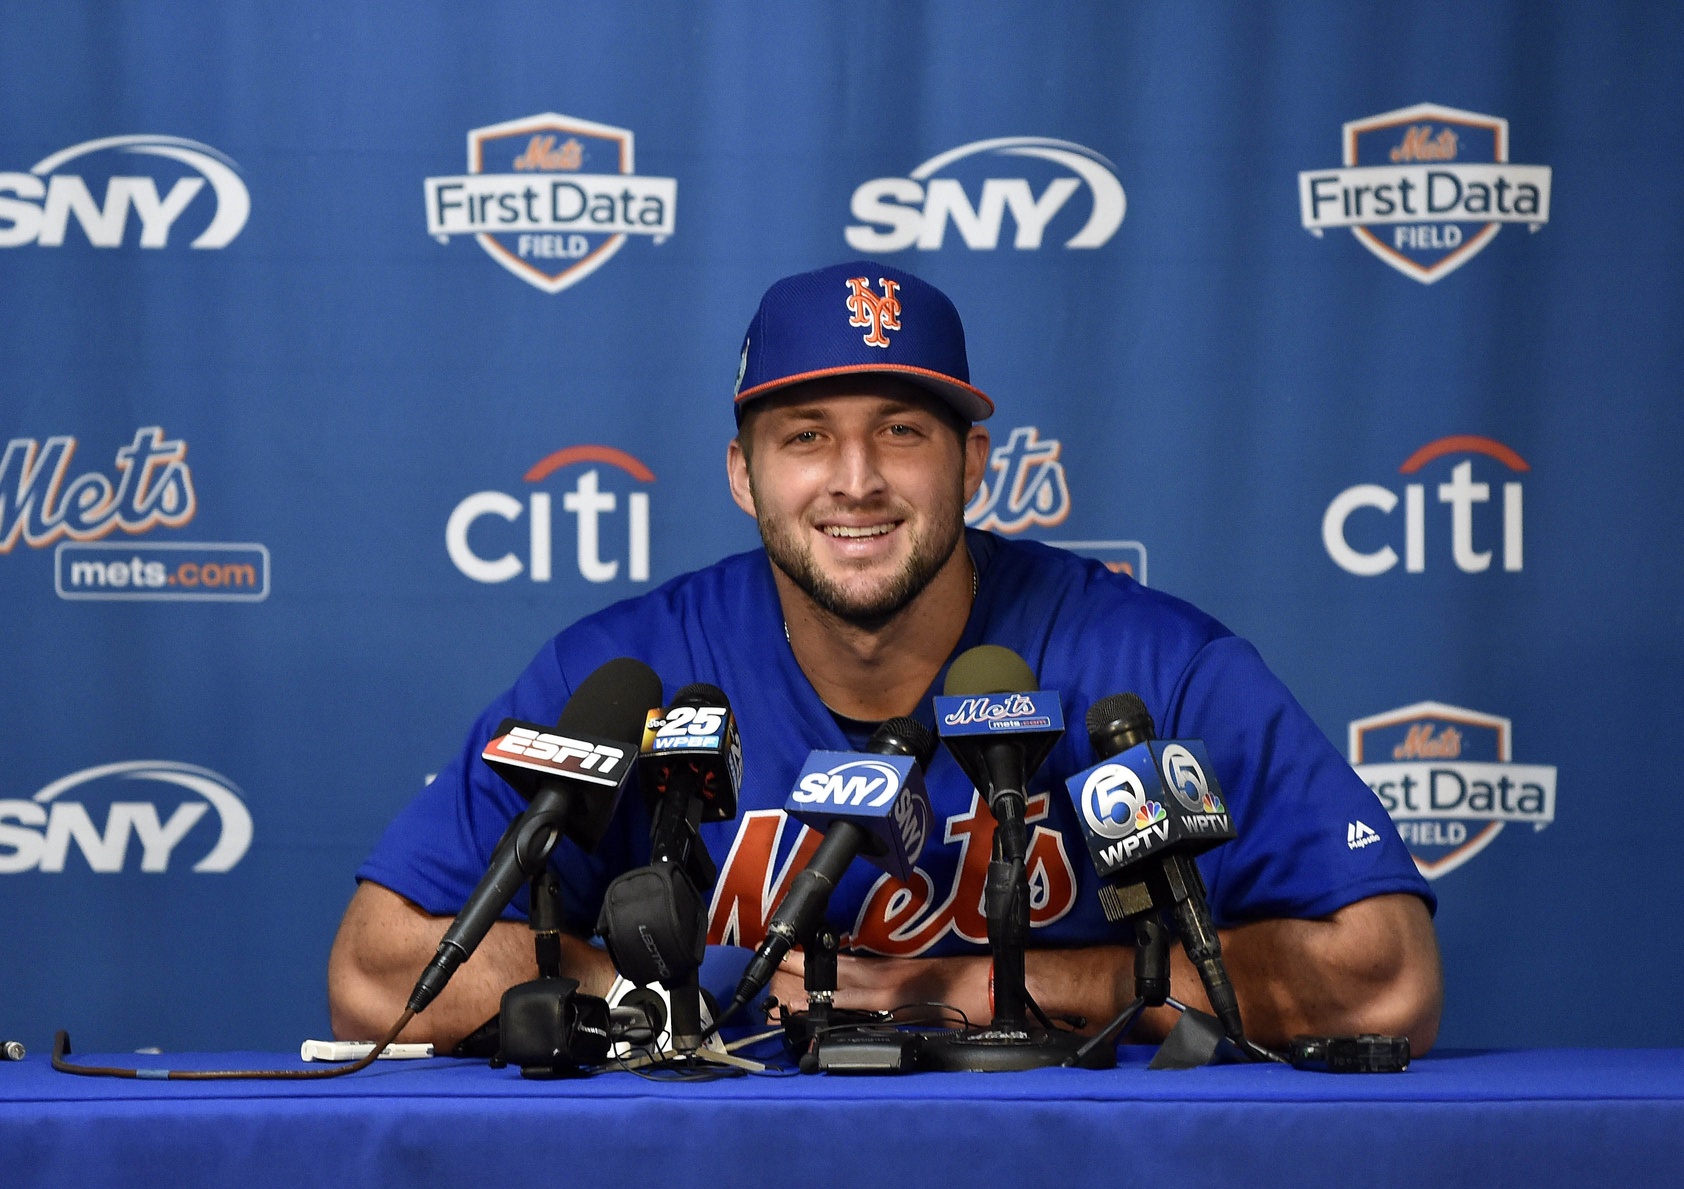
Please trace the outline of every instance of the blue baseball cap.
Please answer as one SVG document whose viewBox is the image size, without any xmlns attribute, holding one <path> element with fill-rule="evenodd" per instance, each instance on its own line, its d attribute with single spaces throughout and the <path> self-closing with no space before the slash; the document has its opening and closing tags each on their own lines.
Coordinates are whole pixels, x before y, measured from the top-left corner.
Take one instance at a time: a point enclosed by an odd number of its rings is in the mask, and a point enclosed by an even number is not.
<svg viewBox="0 0 1684 1189">
<path fill-rule="evenodd" d="M 854 373 L 896 374 L 936 395 L 968 421 L 986 420 L 995 410 L 990 398 L 970 384 L 963 326 L 955 306 L 940 290 L 916 277 L 889 266 L 861 260 L 787 277 L 768 288 L 744 339 L 735 396 L 738 421 L 746 403 L 807 380 Z"/>
</svg>

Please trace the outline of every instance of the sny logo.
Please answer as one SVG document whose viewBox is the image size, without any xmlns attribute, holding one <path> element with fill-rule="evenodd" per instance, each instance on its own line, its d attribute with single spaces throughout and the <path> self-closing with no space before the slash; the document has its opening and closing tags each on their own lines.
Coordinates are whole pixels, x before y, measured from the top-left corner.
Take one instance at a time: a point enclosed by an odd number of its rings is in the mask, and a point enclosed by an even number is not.
<svg viewBox="0 0 1684 1189">
<path fill-rule="evenodd" d="M 472 234 L 486 253 L 516 276 L 547 293 L 556 294 L 586 278 L 619 252 L 629 235 L 649 236 L 658 245 L 675 231 L 676 179 L 635 175 L 632 131 L 549 112 L 472 130 L 468 134 L 468 174 L 425 179 L 428 232 L 443 244 L 453 235 Z M 598 172 L 580 172 L 593 165 Z"/>
<path fill-rule="evenodd" d="M 1359 484 L 1341 491 L 1329 504 L 1322 518 L 1322 539 L 1328 555 L 1341 569 L 1360 577 L 1373 577 L 1392 570 L 1400 559 L 1391 543 L 1365 550 L 1352 543 L 1351 517 L 1360 510 L 1371 509 L 1389 517 L 1399 502 L 1396 492 L 1376 484 Z M 1437 500 L 1450 506 L 1451 556 L 1458 571 L 1481 574 L 1492 566 L 1493 550 L 1475 548 L 1475 506 L 1491 502 L 1493 489 L 1489 482 L 1475 482 L 1472 460 L 1462 460 L 1451 469 L 1449 481 L 1437 484 Z M 1530 465 L 1513 449 L 1492 439 L 1474 435 L 1455 435 L 1431 441 L 1414 452 L 1398 469 L 1405 475 L 1414 475 L 1439 459 L 1464 455 L 1483 456 L 1498 461 L 1514 473 L 1529 473 Z M 1422 573 L 1427 567 L 1426 484 L 1417 482 L 1404 485 L 1404 568 L 1407 573 Z M 1501 566 L 1505 572 L 1521 572 L 1524 563 L 1523 485 L 1515 479 L 1502 483 Z M 1359 542 L 1373 544 L 1379 539 L 1369 526 L 1358 529 Z"/>
<path fill-rule="evenodd" d="M 1305 171 L 1298 174 L 1302 225 L 1319 239 L 1326 228 L 1349 227 L 1360 243 L 1385 263 L 1426 285 L 1459 268 L 1490 243 L 1504 223 L 1526 223 L 1534 233 L 1549 220 L 1551 167 L 1508 164 L 1508 122 L 1501 118 L 1426 103 L 1346 123 L 1343 130 L 1343 169 Z"/>
<path fill-rule="evenodd" d="M 1020 250 L 1040 249 L 1048 226 L 1080 189 L 1086 187 L 1093 201 L 1085 222 L 1064 241 L 1067 249 L 1095 249 L 1110 241 L 1125 216 L 1126 198 L 1112 162 L 1080 144 L 1041 137 L 1005 137 L 972 142 L 933 156 L 905 177 L 877 178 L 860 184 L 851 196 L 850 213 L 861 222 L 845 228 L 845 241 L 856 250 L 873 254 L 899 251 L 915 246 L 921 250 L 941 249 L 950 220 L 970 250 L 994 250 L 998 244 L 1004 216 L 1009 209 L 1016 227 L 1012 246 Z M 1045 187 L 1037 198 L 1027 176 L 982 179 L 979 202 L 973 206 L 960 178 L 937 176 L 974 158 L 997 162 L 999 158 L 1012 158 L 1019 167 L 1033 159 L 1047 164 L 1029 169 L 1046 177 Z M 976 175 L 976 162 L 960 171 Z"/>
<path fill-rule="evenodd" d="M 155 135 L 123 135 L 85 141 L 47 156 L 26 173 L 0 172 L 0 247 L 9 248 L 32 244 L 48 248 L 63 247 L 70 219 L 74 216 L 91 247 L 118 248 L 125 242 L 131 209 L 140 223 L 139 248 L 166 248 L 173 228 L 209 183 L 214 206 L 190 246 L 195 249 L 223 249 L 241 232 L 249 216 L 250 197 L 233 161 L 211 146 L 179 137 Z M 152 172 L 131 176 L 107 172 L 104 203 L 96 202 L 84 174 L 60 173 L 61 166 L 81 160 L 83 170 L 139 165 L 135 157 L 169 160 L 177 164 L 147 163 Z M 160 196 L 159 181 L 169 184 L 167 192 Z"/>
<path fill-rule="evenodd" d="M 1353 721 L 1349 726 L 1350 761 L 1390 815 L 1421 873 L 1431 880 L 1453 871 L 1487 847 L 1509 822 L 1530 823 L 1536 832 L 1548 826 L 1555 817 L 1556 767 L 1512 763 L 1512 723 L 1506 718 L 1434 702 L 1424 702 Z M 1353 851 L 1370 845 L 1372 829 L 1357 821 L 1348 826 L 1347 844 Z"/>
<path fill-rule="evenodd" d="M 229 872 L 246 854 L 253 836 L 252 819 L 235 784 L 210 769 L 169 761 L 127 761 L 83 769 L 54 781 L 26 800 L 0 800 L 0 875 L 36 871 L 53 874 L 64 872 L 70 845 L 73 841 L 94 873 L 117 873 L 125 870 L 132 836 L 141 845 L 140 872 L 167 873 L 173 853 L 212 808 L 220 825 L 216 839 L 191 869 L 197 873 Z M 69 791 L 109 782 L 107 792 L 132 792 L 132 781 L 147 781 L 192 794 L 197 798 L 178 801 L 165 819 L 156 801 L 110 800 L 104 830 L 96 826 L 85 802 L 60 798 Z"/>
<path fill-rule="evenodd" d="M 487 490 L 468 495 L 452 511 L 446 523 L 446 550 L 458 571 L 476 582 L 492 584 L 508 581 L 526 570 L 532 582 L 551 582 L 551 495 L 544 491 L 531 491 L 525 504 L 506 492 Z M 563 494 L 563 509 L 577 517 L 576 558 L 578 573 L 590 583 L 607 583 L 621 574 L 620 559 L 602 559 L 602 518 L 616 512 L 620 497 L 601 488 L 601 472 L 593 466 L 579 474 L 573 489 Z M 564 448 L 536 462 L 524 475 L 525 482 L 536 485 L 563 468 L 586 463 L 603 464 L 617 469 L 638 483 L 654 484 L 656 475 L 636 457 L 610 446 L 584 445 Z M 647 491 L 632 491 L 625 494 L 627 547 L 625 577 L 634 582 L 647 582 L 650 577 L 650 505 Z M 525 513 L 529 518 L 527 565 L 510 550 L 492 559 L 481 555 L 469 541 L 477 523 L 489 515 L 513 523 Z"/>
<path fill-rule="evenodd" d="M 850 316 L 849 326 L 869 328 L 862 341 L 867 345 L 886 349 L 891 344 L 884 330 L 901 330 L 900 316 L 901 306 L 897 298 L 898 282 L 879 277 L 883 292 L 881 296 L 871 293 L 868 277 L 847 279 L 846 284 L 852 294 L 847 298 L 846 306 Z"/>
</svg>

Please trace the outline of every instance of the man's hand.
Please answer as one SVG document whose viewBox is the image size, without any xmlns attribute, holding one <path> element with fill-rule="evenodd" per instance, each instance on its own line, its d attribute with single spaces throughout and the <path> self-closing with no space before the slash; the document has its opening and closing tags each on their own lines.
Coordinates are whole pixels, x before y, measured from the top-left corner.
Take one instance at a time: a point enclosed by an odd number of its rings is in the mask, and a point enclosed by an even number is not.
<svg viewBox="0 0 1684 1189">
<path fill-rule="evenodd" d="M 1436 1038 L 1442 1006 L 1442 981 L 1436 937 L 1423 901 L 1405 893 L 1360 900 L 1321 920 L 1267 920 L 1221 932 L 1224 960 L 1239 998 L 1248 1037 L 1265 1045 L 1283 1045 L 1295 1035 L 1374 1033 L 1409 1036 L 1414 1054 L 1426 1053 Z M 985 956 L 896 959 L 842 954 L 838 959 L 836 1006 L 880 1011 L 915 1003 L 939 1002 L 962 1010 L 975 1024 L 993 1017 L 989 988 L 990 960 Z M 1123 945 L 1031 950 L 1026 955 L 1028 991 L 1050 1016 L 1083 1016 L 1088 1034 L 1097 1031 L 1134 997 L 1132 949 Z M 1182 1002 L 1209 1011 L 1197 973 L 1179 946 L 1172 943 L 1172 994 Z M 772 979 L 771 994 L 795 1008 L 806 1007 L 802 955 L 793 953 Z M 1168 1007 L 1147 1013 L 1133 1035 L 1140 1039 L 1161 1038 L 1175 1022 L 1176 1013 Z"/>
<path fill-rule="evenodd" d="M 362 882 L 351 900 L 329 957 L 328 994 L 331 1023 L 335 1038 L 365 1040 L 381 1037 L 403 1011 L 415 982 L 431 959 L 452 918 L 433 916 L 380 884 Z M 503 992 L 512 986 L 538 977 L 532 935 L 526 924 L 498 921 L 437 999 L 398 1037 L 403 1042 L 432 1042 L 440 1053 L 446 1052 L 498 1011 Z M 615 976 L 607 955 L 577 938 L 562 934 L 563 971 L 591 994 L 605 995 Z"/>
</svg>

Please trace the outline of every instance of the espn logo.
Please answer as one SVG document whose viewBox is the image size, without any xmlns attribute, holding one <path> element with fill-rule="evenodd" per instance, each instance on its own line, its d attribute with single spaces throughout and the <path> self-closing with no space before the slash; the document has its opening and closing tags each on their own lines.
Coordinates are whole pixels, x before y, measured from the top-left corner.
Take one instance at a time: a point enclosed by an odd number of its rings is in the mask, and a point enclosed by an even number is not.
<svg viewBox="0 0 1684 1189">
<path fill-rule="evenodd" d="M 504 734 L 492 740 L 483 756 L 490 761 L 501 761 L 537 771 L 559 773 L 609 785 L 617 785 L 628 753 L 625 748 L 566 737 L 526 727 L 513 726 Z"/>
</svg>

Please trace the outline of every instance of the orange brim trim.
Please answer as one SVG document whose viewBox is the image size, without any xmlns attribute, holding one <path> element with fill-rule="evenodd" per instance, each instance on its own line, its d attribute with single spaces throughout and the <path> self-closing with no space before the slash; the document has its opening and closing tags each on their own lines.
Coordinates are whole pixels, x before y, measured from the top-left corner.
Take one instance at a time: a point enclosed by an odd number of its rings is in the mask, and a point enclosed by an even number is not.
<svg viewBox="0 0 1684 1189">
<path fill-rule="evenodd" d="M 982 420 L 992 415 L 995 410 L 994 404 L 988 396 L 973 386 L 940 372 L 908 365 L 882 363 L 847 365 L 804 372 L 763 383 L 738 394 L 734 403 L 739 406 L 745 401 L 800 382 L 839 375 L 869 373 L 893 373 L 909 375 L 936 382 L 944 389 L 970 394 L 980 402 L 983 410 L 979 415 L 975 408 L 955 407 L 972 420 Z"/>
</svg>

